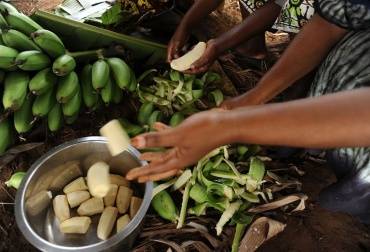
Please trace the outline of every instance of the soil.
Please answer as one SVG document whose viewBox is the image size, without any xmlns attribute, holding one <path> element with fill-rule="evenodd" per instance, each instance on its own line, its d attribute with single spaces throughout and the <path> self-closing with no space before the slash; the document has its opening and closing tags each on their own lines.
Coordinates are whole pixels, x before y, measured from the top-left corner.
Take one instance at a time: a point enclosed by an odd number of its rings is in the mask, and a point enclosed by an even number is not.
<svg viewBox="0 0 370 252">
<path fill-rule="evenodd" d="M 309 252 L 324 251 L 346 251 L 350 252 L 363 251 L 370 251 L 370 228 L 362 224 L 352 217 L 342 213 L 333 213 L 319 207 L 315 202 L 320 191 L 327 186 L 335 181 L 335 177 L 326 163 L 314 161 L 311 157 L 306 156 L 287 160 L 275 160 L 267 165 L 271 167 L 276 162 L 282 165 L 294 164 L 306 173 L 298 179 L 302 182 L 302 192 L 309 196 L 309 202 L 305 211 L 289 215 L 284 215 L 282 220 L 288 224 L 284 231 L 264 244 L 258 251 L 305 251 Z M 0 251 L 36 251 L 23 237 L 16 224 L 13 211 L 14 207 L 13 203 L 16 191 L 6 187 L 4 183 L 14 171 L 26 171 L 37 158 L 52 147 L 69 140 L 84 136 L 96 135 L 100 126 L 112 118 L 123 116 L 130 116 L 127 111 L 132 110 L 126 108 L 135 107 L 129 102 L 111 109 L 109 115 L 105 113 L 88 114 L 82 115 L 76 126 L 71 127 L 67 126 L 60 132 L 55 135 L 49 135 L 43 126 L 35 130 L 33 134 L 26 137 L 29 142 L 44 142 L 44 145 L 36 149 L 20 155 L 9 164 L 0 169 L 0 233 L 3 237 L 0 241 Z M 238 5 L 235 0 L 227 0 L 224 8 L 221 13 L 215 14 L 218 20 L 224 20 L 224 25 L 216 34 L 239 22 Z M 18 7 L 28 13 L 38 9 L 49 9 L 58 4 L 60 0 L 38 0 L 26 1 L 20 0 L 14 2 Z M 278 48 L 273 45 L 281 45 L 282 40 L 286 41 L 286 37 L 275 36 L 270 34 L 267 41 L 274 48 Z"/>
</svg>

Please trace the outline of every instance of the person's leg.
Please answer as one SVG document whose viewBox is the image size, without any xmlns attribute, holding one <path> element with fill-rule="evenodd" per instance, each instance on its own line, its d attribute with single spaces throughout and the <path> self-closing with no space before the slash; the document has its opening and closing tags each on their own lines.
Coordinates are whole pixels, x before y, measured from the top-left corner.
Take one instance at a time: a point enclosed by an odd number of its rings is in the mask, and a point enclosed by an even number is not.
<svg viewBox="0 0 370 252">
<path fill-rule="evenodd" d="M 345 212 L 353 215 L 365 223 L 370 223 L 370 147 L 365 148 L 354 148 L 338 149 L 328 153 L 328 160 L 337 177 L 338 181 L 321 192 L 319 198 L 320 205 L 330 210 Z M 370 86 L 370 30 L 364 30 L 350 33 L 331 51 L 318 70 L 310 92 L 310 96 L 318 96 L 341 91 Z"/>
</svg>

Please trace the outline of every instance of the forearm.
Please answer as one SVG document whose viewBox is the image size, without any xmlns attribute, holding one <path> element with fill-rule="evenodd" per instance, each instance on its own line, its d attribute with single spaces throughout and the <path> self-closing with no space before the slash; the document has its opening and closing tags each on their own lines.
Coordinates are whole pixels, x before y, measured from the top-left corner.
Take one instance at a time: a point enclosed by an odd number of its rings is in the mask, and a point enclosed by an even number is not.
<svg viewBox="0 0 370 252">
<path fill-rule="evenodd" d="M 240 24 L 236 26 L 216 39 L 215 42 L 217 44 L 218 52 L 220 54 L 225 51 L 236 46 L 249 39 L 256 35 L 264 32 L 272 26 L 275 21 L 281 10 L 281 6 L 280 6 L 273 1 L 269 1 L 271 2 L 266 3 L 263 7 L 259 9 L 254 13 L 249 16 Z"/>
<path fill-rule="evenodd" d="M 189 30 L 196 26 L 200 21 L 212 12 L 222 3 L 222 0 L 196 0 L 192 6 L 185 15 L 179 25 L 188 30 Z"/>
<path fill-rule="evenodd" d="M 309 98 L 291 102 L 263 105 L 245 108 L 241 108 L 236 110 L 225 112 L 220 117 L 217 124 L 221 131 L 232 132 L 227 142 L 241 142 L 268 145 L 288 146 L 314 148 L 355 147 L 370 146 L 370 99 L 370 88 L 363 88 L 357 90 L 341 92 L 316 98 Z"/>
<path fill-rule="evenodd" d="M 257 86 L 252 92 L 253 96 L 256 100 L 256 104 L 259 104 L 267 102 L 291 85 L 296 81 L 304 76 L 318 66 L 322 60 L 326 57 L 331 48 L 343 38 L 347 32 L 347 31 L 325 20 L 316 14 L 311 20 L 296 37 L 279 60 L 266 75 L 262 78 Z"/>
</svg>

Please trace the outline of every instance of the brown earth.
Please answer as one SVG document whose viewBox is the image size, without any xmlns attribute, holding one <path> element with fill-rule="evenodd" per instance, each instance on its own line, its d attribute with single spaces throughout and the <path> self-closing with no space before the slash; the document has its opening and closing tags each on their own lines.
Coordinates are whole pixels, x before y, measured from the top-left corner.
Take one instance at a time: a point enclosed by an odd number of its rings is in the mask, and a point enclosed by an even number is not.
<svg viewBox="0 0 370 252">
<path fill-rule="evenodd" d="M 320 208 L 314 201 L 321 189 L 335 181 L 334 175 L 327 165 L 312 161 L 308 157 L 280 162 L 287 165 L 293 163 L 307 173 L 299 178 L 303 185 L 301 190 L 308 195 L 310 200 L 307 209 L 303 212 L 290 215 L 284 215 L 283 220 L 287 225 L 286 229 L 280 234 L 264 244 L 258 251 L 301 251 L 305 252 L 328 251 L 344 251 L 348 252 L 365 251 L 370 251 L 370 229 L 350 216 L 342 213 L 333 213 Z M 52 147 L 72 139 L 83 136 L 96 135 L 100 126 L 109 119 L 125 115 L 124 109 L 133 104 L 127 104 L 113 108 L 108 116 L 103 113 L 84 115 L 79 120 L 78 126 L 67 127 L 56 135 L 48 135 L 44 127 L 38 129 L 26 140 L 46 142 L 43 146 L 30 152 L 20 155 L 11 163 L 0 169 L 0 233 L 3 238 L 0 241 L 0 251 L 36 251 L 22 236 L 15 223 L 13 210 L 14 204 L 15 190 L 7 188 L 4 183 L 14 171 L 26 171 L 37 158 Z M 218 34 L 240 21 L 237 2 L 233 0 L 227 0 L 223 12 L 211 15 L 217 19 L 216 23 L 223 23 L 214 34 Z M 29 1 L 19 0 L 14 2 L 18 7 L 28 13 L 32 12 L 37 9 L 50 9 L 62 1 L 60 0 L 35 0 Z M 286 37 L 268 35 L 269 45 L 280 45 L 281 39 L 286 41 Z M 273 161 L 270 166 L 275 166 Z M 91 122 L 95 122 L 92 127 Z"/>
</svg>

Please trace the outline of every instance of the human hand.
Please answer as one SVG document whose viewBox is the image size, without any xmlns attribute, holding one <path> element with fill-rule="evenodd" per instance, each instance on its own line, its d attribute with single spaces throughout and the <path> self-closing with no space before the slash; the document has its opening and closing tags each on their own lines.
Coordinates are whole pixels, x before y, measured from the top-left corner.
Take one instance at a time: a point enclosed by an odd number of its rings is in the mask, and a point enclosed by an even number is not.
<svg viewBox="0 0 370 252">
<path fill-rule="evenodd" d="M 227 110 L 231 110 L 242 107 L 258 105 L 263 103 L 261 98 L 259 97 L 259 93 L 252 89 L 242 95 L 228 99 L 222 102 L 220 106 L 221 109 Z"/>
<path fill-rule="evenodd" d="M 217 147 L 227 143 L 232 132 L 224 129 L 220 122 L 221 118 L 224 113 L 216 110 L 199 113 L 188 118 L 176 128 L 171 128 L 160 123 L 157 123 L 153 126 L 160 131 L 144 134 L 136 137 L 132 139 L 132 145 L 139 149 L 155 147 L 170 147 L 167 151 L 158 153 L 146 153 L 142 154 L 141 158 L 150 162 L 148 165 L 133 169 L 127 174 L 127 179 L 132 180 L 137 179 L 141 183 L 152 180 L 155 181 L 176 175 L 182 169 L 194 164 L 211 151 Z M 215 136 L 210 139 L 210 135 Z"/>
<path fill-rule="evenodd" d="M 219 55 L 218 46 L 216 40 L 212 39 L 207 42 L 207 44 L 206 49 L 202 56 L 202 57 L 192 64 L 191 69 L 185 71 L 185 73 L 190 74 L 196 74 L 206 72 L 212 65 Z"/>
<path fill-rule="evenodd" d="M 181 50 L 189 39 L 189 33 L 186 28 L 185 28 L 180 25 L 177 29 L 175 33 L 171 39 L 168 45 L 167 52 L 167 59 L 168 63 L 169 63 L 173 60 L 181 56 L 180 54 Z"/>
</svg>

